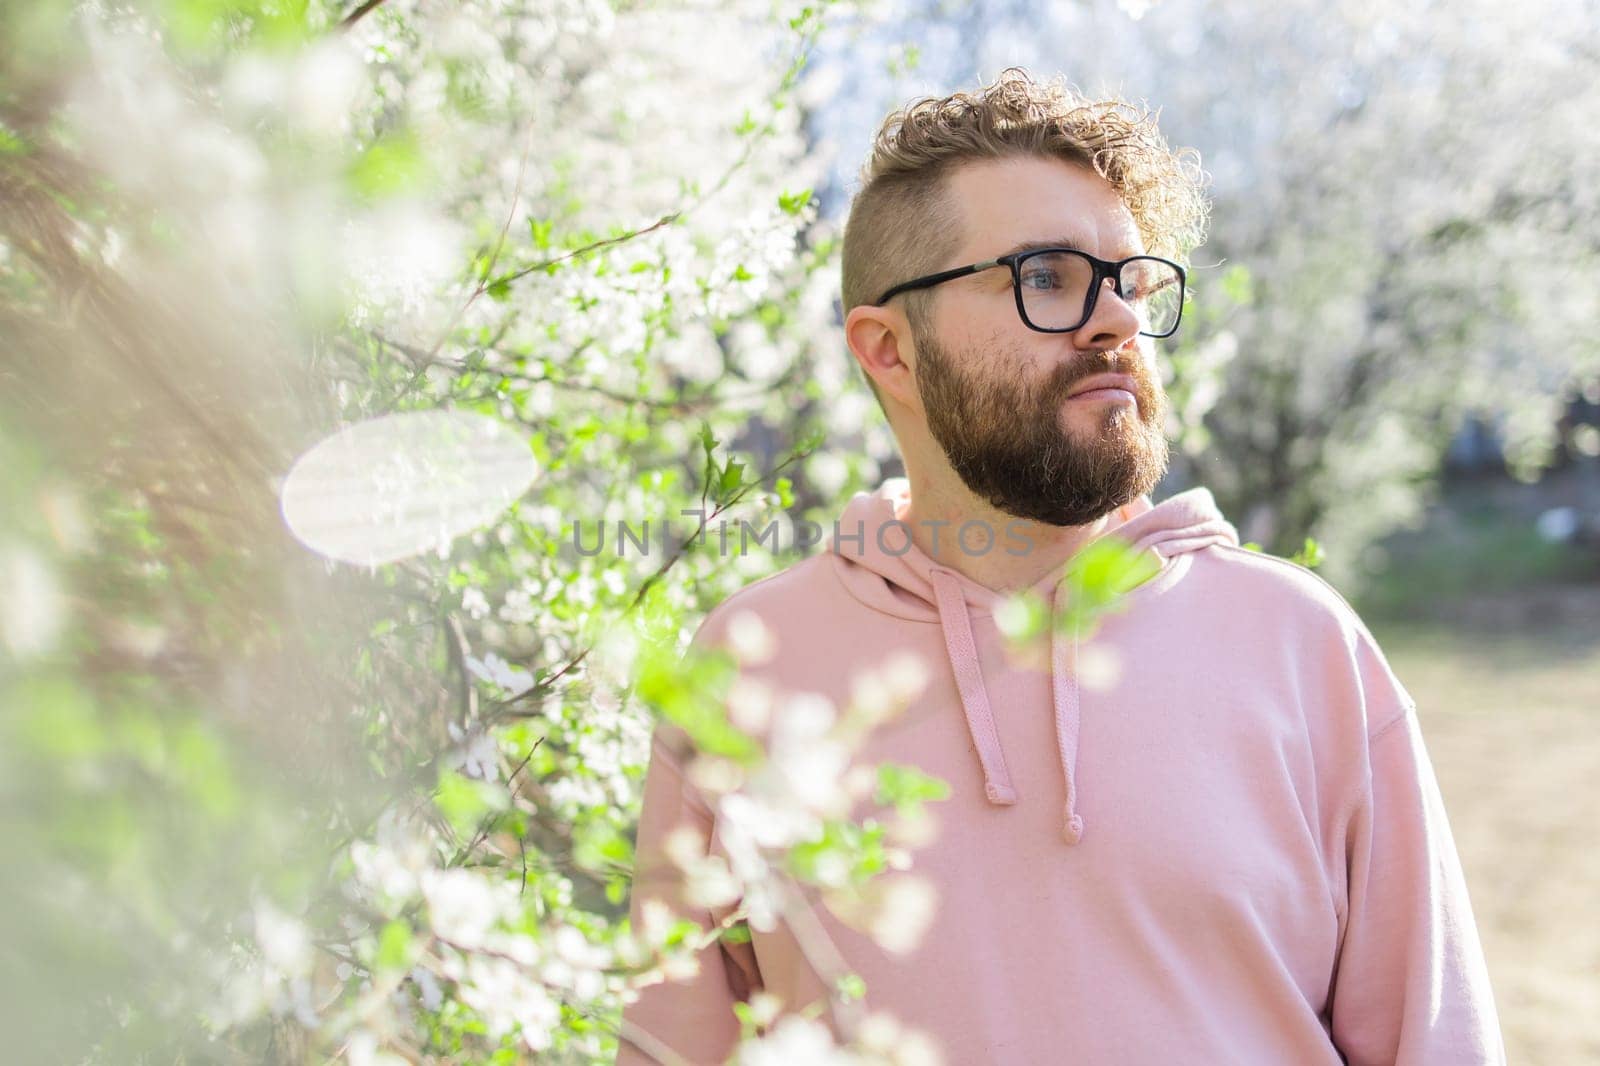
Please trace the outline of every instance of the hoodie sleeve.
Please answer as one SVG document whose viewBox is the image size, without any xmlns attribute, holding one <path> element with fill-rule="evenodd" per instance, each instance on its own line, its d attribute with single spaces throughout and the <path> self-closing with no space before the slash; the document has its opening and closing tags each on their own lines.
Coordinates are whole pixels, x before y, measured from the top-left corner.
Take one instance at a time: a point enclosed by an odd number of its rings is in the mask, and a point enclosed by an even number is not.
<svg viewBox="0 0 1600 1066">
<path fill-rule="evenodd" d="M 700 950 L 697 972 L 689 978 L 659 982 L 641 990 L 639 999 L 623 1009 L 624 1032 L 619 1036 L 618 1066 L 639 1066 L 672 1060 L 665 1055 L 652 1054 L 628 1040 L 631 1025 L 695 1066 L 725 1062 L 738 1044 L 740 1029 L 732 1004 L 747 997 L 759 979 L 751 944 L 727 945 L 719 940 Z M 648 899 L 661 900 L 675 913 L 696 920 L 704 931 L 712 928 L 719 920 L 709 911 L 686 901 L 681 873 L 665 852 L 665 837 L 683 824 L 696 828 L 710 846 L 714 817 L 695 790 L 685 782 L 682 765 L 669 744 L 670 727 L 658 725 L 652 739 L 652 750 L 644 787 L 635 853 L 635 870 L 630 905 L 630 928 L 641 927 L 643 903 Z"/>
<path fill-rule="evenodd" d="M 1369 737 L 1370 785 L 1357 800 L 1346 838 L 1348 912 L 1331 998 L 1332 1038 L 1351 1066 L 1398 1066 L 1504 1064 L 1505 1053 L 1486 966 L 1459 858 L 1413 705 L 1408 703 Z"/>
</svg>

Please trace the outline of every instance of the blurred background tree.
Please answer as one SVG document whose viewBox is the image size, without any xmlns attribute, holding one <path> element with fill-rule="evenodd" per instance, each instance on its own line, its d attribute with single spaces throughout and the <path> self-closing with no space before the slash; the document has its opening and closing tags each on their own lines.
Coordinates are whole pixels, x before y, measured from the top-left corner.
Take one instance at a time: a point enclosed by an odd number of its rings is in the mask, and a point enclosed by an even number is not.
<svg viewBox="0 0 1600 1066">
<path fill-rule="evenodd" d="M 1530 481 L 1559 453 L 1562 413 L 1600 373 L 1598 274 L 1600 134 L 1590 117 L 1600 110 L 1600 8 L 1580 0 L 1392 6 L 1364 2 L 1239 4 L 1194 0 L 1046 5 L 997 0 L 958 5 L 912 0 L 905 7 L 914 35 L 893 23 L 849 37 L 841 29 L 826 41 L 823 65 L 838 107 L 819 111 L 818 138 L 837 144 L 843 164 L 895 100 L 988 76 L 1008 64 L 1061 73 L 1088 92 L 1113 92 L 1157 107 L 1169 141 L 1198 148 L 1213 181 L 1212 239 L 1196 253 L 1195 310 L 1170 358 L 1181 456 L 1167 487 L 1206 483 L 1247 538 L 1287 555 L 1313 535 L 1327 546 L 1326 574 L 1351 590 L 1373 571 L 1364 550 L 1387 533 L 1419 522 L 1451 442 L 1471 414 L 1497 424 L 1509 468 Z M 840 170 L 824 201 L 837 208 L 847 202 L 850 175 Z M 886 52 L 898 58 L 890 68 L 872 61 Z"/>
<path fill-rule="evenodd" d="M 764 528 L 791 492 L 785 472 L 816 437 L 796 397 L 821 397 L 830 372 L 812 365 L 830 313 L 829 243 L 798 241 L 814 212 L 792 91 L 822 22 L 817 5 L 274 3 L 174 0 L 135 5 L 8 4 L 0 136 L 4 411 L 6 627 L 0 768 L 7 793 L 0 892 L 7 1043 L 23 1061 L 305 1058 L 602 1061 L 614 1050 L 619 994 L 670 950 L 683 954 L 682 927 L 652 930 L 652 944 L 619 943 L 631 858 L 630 831 L 655 713 L 682 714 L 706 683 L 675 661 L 698 613 L 774 560 L 762 552 L 721 559 L 683 509 Z M 295 457 L 342 424 L 426 409 L 490 416 L 521 428 L 538 482 L 519 504 L 467 539 L 421 530 L 410 559 L 369 570 L 325 566 L 286 534 L 277 496 Z M 372 510 L 414 522 L 429 506 L 400 474 L 383 493 L 354 469 L 339 474 Z M 792 454 L 761 468 L 736 461 L 723 444 L 765 414 Z M 642 547 L 577 551 L 621 520 L 646 530 Z M 498 471 L 465 463 L 456 490 L 494 489 Z M 440 458 L 367 454 L 368 465 Z"/>
</svg>

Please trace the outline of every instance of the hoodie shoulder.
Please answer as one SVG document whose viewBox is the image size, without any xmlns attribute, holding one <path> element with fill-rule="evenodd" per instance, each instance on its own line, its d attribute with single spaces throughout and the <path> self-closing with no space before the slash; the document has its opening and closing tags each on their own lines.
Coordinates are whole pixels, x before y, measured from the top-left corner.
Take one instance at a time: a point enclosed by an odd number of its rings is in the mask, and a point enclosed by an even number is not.
<svg viewBox="0 0 1600 1066">
<path fill-rule="evenodd" d="M 1373 736 L 1415 707 L 1415 702 L 1394 673 L 1371 630 L 1345 597 L 1319 574 L 1288 559 L 1231 545 L 1212 545 L 1199 554 L 1210 565 L 1196 565 L 1197 575 L 1206 574 L 1215 584 L 1202 577 L 1202 593 L 1229 610 L 1248 613 L 1263 639 L 1274 639 L 1298 651 L 1303 658 L 1315 658 L 1334 651 L 1368 700 L 1368 733 Z"/>
<path fill-rule="evenodd" d="M 1212 557 L 1220 564 L 1227 579 L 1240 585 L 1240 592 L 1259 591 L 1276 593 L 1291 602 L 1299 601 L 1305 610 L 1324 615 L 1342 624 L 1365 628 L 1356 611 L 1336 588 L 1311 569 L 1282 557 L 1230 544 L 1208 545 Z"/>
<path fill-rule="evenodd" d="M 837 592 L 837 583 L 831 573 L 828 553 L 824 552 L 803 559 L 735 591 L 708 612 L 694 636 L 693 642 L 699 646 L 725 643 L 731 623 L 747 612 L 758 618 L 770 629 L 776 629 L 781 620 L 814 618 L 826 608 L 826 599 Z"/>
</svg>

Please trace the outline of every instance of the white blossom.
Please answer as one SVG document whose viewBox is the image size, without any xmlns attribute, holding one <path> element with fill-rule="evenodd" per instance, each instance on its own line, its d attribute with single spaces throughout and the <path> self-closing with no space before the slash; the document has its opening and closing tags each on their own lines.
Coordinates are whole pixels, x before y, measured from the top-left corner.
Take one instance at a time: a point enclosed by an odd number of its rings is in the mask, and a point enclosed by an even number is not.
<svg viewBox="0 0 1600 1066">
<path fill-rule="evenodd" d="M 0 605 L 0 640 L 11 653 L 19 658 L 44 654 L 56 645 L 67 620 L 66 602 L 53 569 L 33 550 L 14 544 L 0 546 L 0 571 L 7 593 Z"/>
<path fill-rule="evenodd" d="M 512 666 L 494 652 L 488 652 L 482 660 L 468 656 L 466 662 L 467 669 L 478 679 L 489 682 L 504 690 L 508 697 L 516 697 L 531 689 L 534 683 L 533 676 L 523 668 Z"/>
<path fill-rule="evenodd" d="M 728 646 L 740 663 L 746 665 L 757 665 L 769 661 L 777 650 L 776 638 L 764 621 L 756 614 L 747 610 L 739 610 L 730 617 L 727 632 Z"/>
<path fill-rule="evenodd" d="M 492 941 L 491 932 L 516 905 L 516 886 L 477 872 L 461 869 L 431 869 L 423 873 L 420 880 L 423 895 L 426 900 L 433 929 L 452 943 L 463 948 L 484 947 Z"/>
<path fill-rule="evenodd" d="M 520 1038 L 531 1051 L 542 1051 L 551 1045 L 551 1030 L 560 1020 L 559 1008 L 546 992 L 543 984 L 530 978 L 523 968 L 508 959 L 472 955 L 467 959 L 460 989 L 461 999 L 482 1017 L 491 1037 L 499 1038 L 520 1027 Z"/>
<path fill-rule="evenodd" d="M 855 1054 L 837 1045 L 830 1030 L 823 1023 L 796 1015 L 786 1015 L 778 1021 L 772 1032 L 763 1037 L 743 1042 L 738 1051 L 737 1066 L 791 1066 L 798 1063 L 805 1063 L 811 1066 L 861 1066 L 863 1060 Z"/>
</svg>

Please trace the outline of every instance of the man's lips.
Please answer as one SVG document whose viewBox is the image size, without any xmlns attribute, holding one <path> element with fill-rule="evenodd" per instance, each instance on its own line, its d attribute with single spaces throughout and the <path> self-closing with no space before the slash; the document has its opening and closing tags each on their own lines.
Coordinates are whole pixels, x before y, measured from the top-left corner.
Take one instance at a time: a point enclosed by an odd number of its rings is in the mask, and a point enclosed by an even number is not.
<svg viewBox="0 0 1600 1066">
<path fill-rule="evenodd" d="M 1134 379 L 1130 375 L 1112 374 L 1102 374 L 1087 378 L 1075 385 L 1068 395 L 1068 399 L 1101 400 L 1123 400 L 1132 401 L 1137 399 L 1137 387 Z"/>
<path fill-rule="evenodd" d="M 1130 391 L 1114 388 L 1104 388 L 1084 391 L 1069 397 L 1069 401 L 1091 401 L 1100 400 L 1131 403 L 1136 402 L 1136 396 Z"/>
</svg>

